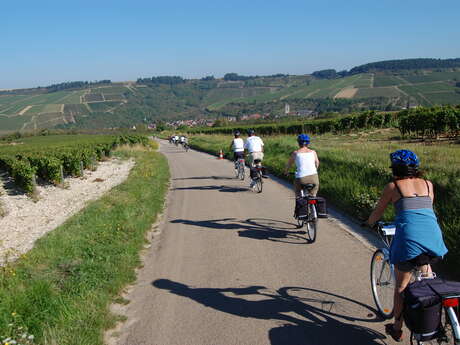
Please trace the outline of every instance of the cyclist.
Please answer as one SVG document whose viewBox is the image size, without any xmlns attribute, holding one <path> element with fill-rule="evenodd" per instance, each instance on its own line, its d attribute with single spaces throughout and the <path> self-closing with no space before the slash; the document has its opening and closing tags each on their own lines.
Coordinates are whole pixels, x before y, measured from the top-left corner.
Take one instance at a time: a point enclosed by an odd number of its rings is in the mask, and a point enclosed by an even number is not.
<svg viewBox="0 0 460 345">
<path fill-rule="evenodd" d="M 254 160 L 258 159 L 262 162 L 264 155 L 263 150 L 264 144 L 261 138 L 255 135 L 255 130 L 253 129 L 249 129 L 248 132 L 248 137 L 245 142 L 244 147 L 244 149 L 248 151 L 249 155 L 249 162 L 250 166 L 254 166 Z"/>
<path fill-rule="evenodd" d="M 230 150 L 232 150 L 234 154 L 234 159 L 235 169 L 237 169 L 237 165 L 238 159 L 244 158 L 244 142 L 242 138 L 240 138 L 241 134 L 242 133 L 238 130 L 237 129 L 234 133 L 234 138 L 231 143 L 230 146 Z"/>
<path fill-rule="evenodd" d="M 311 183 L 316 185 L 311 191 L 311 195 L 316 196 L 319 189 L 319 179 L 317 170 L 319 166 L 319 160 L 316 151 L 312 150 L 308 147 L 310 143 L 310 137 L 305 134 L 300 134 L 297 138 L 299 149 L 293 151 L 286 165 L 284 173 L 287 175 L 291 167 L 295 162 L 296 168 L 294 187 L 296 197 L 300 197 L 302 186 L 302 184 L 307 184 Z"/>
<path fill-rule="evenodd" d="M 176 146 L 178 146 L 179 140 L 179 136 L 178 135 L 174 135 L 174 142 Z"/>
<path fill-rule="evenodd" d="M 403 298 L 401 294 L 411 280 L 411 271 L 417 267 L 422 267 L 422 272 L 431 274 L 431 268 L 429 264 L 439 259 L 447 253 L 447 249 L 444 243 L 441 230 L 438 224 L 436 216 L 433 210 L 433 201 L 434 197 L 433 184 L 429 181 L 422 178 L 422 174 L 419 168 L 419 160 L 414 152 L 407 150 L 399 150 L 390 154 L 391 166 L 393 177 L 393 181 L 387 184 L 374 210 L 366 222 L 371 225 L 379 220 L 390 202 L 394 204 L 396 215 L 395 219 L 396 231 L 390 249 L 390 263 L 394 264 L 396 281 L 394 297 L 394 311 L 395 319 L 394 323 L 385 325 L 385 330 L 395 341 L 402 341 L 402 324 Z"/>
<path fill-rule="evenodd" d="M 249 155 L 249 165 L 252 172 L 256 165 L 254 160 L 260 160 L 259 164 L 260 166 L 264 156 L 264 144 L 261 138 L 255 135 L 255 129 L 248 129 L 248 137 L 245 142 L 244 149 L 248 151 Z M 264 167 L 262 173 L 262 177 L 267 178 L 267 176 Z M 253 188 L 255 185 L 255 181 L 251 180 L 250 184 L 250 188 Z M 251 171 L 251 176 L 253 174 Z"/>
<path fill-rule="evenodd" d="M 184 144 L 186 141 L 186 137 L 183 135 L 181 135 L 179 139 L 180 144 L 184 145 Z"/>
</svg>

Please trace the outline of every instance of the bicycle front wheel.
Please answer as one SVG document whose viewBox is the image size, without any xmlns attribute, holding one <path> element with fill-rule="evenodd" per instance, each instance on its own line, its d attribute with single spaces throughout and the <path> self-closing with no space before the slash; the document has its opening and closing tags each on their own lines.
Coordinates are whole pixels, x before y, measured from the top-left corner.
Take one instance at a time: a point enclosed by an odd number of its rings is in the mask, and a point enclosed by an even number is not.
<svg viewBox="0 0 460 345">
<path fill-rule="evenodd" d="M 386 258 L 382 250 L 378 249 L 374 254 L 371 261 L 370 274 L 372 292 L 375 303 L 379 313 L 384 319 L 392 319 L 393 313 L 395 280 L 393 270 L 390 263 Z"/>
</svg>

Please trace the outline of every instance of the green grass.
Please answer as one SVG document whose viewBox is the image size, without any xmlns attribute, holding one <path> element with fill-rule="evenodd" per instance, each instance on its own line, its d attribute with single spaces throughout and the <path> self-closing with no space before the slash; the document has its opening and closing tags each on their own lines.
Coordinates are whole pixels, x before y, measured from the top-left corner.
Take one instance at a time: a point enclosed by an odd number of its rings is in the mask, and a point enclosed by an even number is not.
<svg viewBox="0 0 460 345">
<path fill-rule="evenodd" d="M 100 92 L 106 94 L 104 93 L 113 94 L 120 94 L 125 93 L 127 92 L 132 93 L 132 91 L 126 87 L 122 86 L 108 86 L 110 87 L 105 87 L 95 88 L 91 89 L 91 92 L 95 93 L 99 93 Z"/>
<path fill-rule="evenodd" d="M 312 148 L 317 150 L 320 161 L 320 195 L 324 195 L 338 207 L 349 214 L 360 219 L 365 219 L 371 212 L 383 188 L 391 179 L 388 157 L 389 153 L 401 148 L 412 149 L 420 158 L 427 178 L 434 182 L 435 190 L 435 205 L 439 220 L 450 252 L 447 256 L 449 266 L 453 274 L 458 274 L 458 265 L 460 265 L 460 210 L 458 206 L 460 202 L 460 148 L 457 144 L 441 144 L 429 145 L 407 141 L 390 140 L 399 134 L 394 130 L 381 130 L 379 131 L 365 131 L 348 135 L 337 135 L 329 134 L 313 137 Z M 288 136 L 264 137 L 265 147 L 264 163 L 273 174 L 281 176 L 290 153 L 296 148 L 295 135 Z M 227 157 L 231 157 L 228 146 L 232 136 L 212 135 L 200 135 L 190 138 L 191 146 L 215 154 L 222 148 Z M 393 218 L 393 210 L 387 210 L 385 217 L 389 220 Z"/>
<path fill-rule="evenodd" d="M 374 87 L 379 87 L 392 86 L 399 85 L 403 84 L 403 81 L 395 76 L 390 75 L 386 75 L 376 74 L 375 76 L 374 83 Z"/>
<path fill-rule="evenodd" d="M 61 104 L 43 104 L 39 105 L 35 105 L 30 108 L 26 113 L 27 115 L 43 113 L 53 113 L 60 112 L 61 108 Z"/>
<path fill-rule="evenodd" d="M 111 101 L 106 101 L 108 102 L 104 102 L 90 103 L 88 104 L 91 110 L 95 112 L 103 112 L 109 110 L 114 107 L 118 106 L 120 103 L 121 102 Z"/>
<path fill-rule="evenodd" d="M 397 97 L 401 96 L 401 93 L 396 89 L 392 87 L 375 87 L 373 88 L 360 88 L 356 94 L 354 98 L 362 98 L 381 97 Z"/>
<path fill-rule="evenodd" d="M 424 96 L 430 100 L 433 104 L 437 104 L 441 105 L 446 104 L 460 104 L 460 93 L 452 92 L 440 92 L 438 93 L 425 93 Z"/>
<path fill-rule="evenodd" d="M 411 83 L 419 83 L 434 82 L 438 81 L 455 80 L 460 80 L 460 72 L 434 72 L 432 73 L 428 73 L 424 75 L 416 75 L 402 76 L 404 79 Z"/>
<path fill-rule="evenodd" d="M 145 243 L 145 233 L 150 230 L 152 224 L 163 207 L 169 175 L 166 159 L 156 152 L 136 151 L 120 151 L 122 157 L 135 157 L 136 163 L 126 182 L 116 187 L 99 200 L 91 203 L 83 210 L 71 218 L 64 224 L 37 241 L 35 247 L 15 263 L 2 268 L 0 276 L 0 335 L 8 336 L 9 328 L 8 324 L 12 323 L 35 335 L 36 344 L 103 345 L 103 330 L 114 326 L 117 317 L 109 313 L 108 307 L 117 297 L 125 285 L 135 280 L 135 268 L 140 264 L 139 251 Z"/>
<path fill-rule="evenodd" d="M 0 129 L 2 130 L 6 130 L 11 131 L 20 129 L 23 125 L 25 123 L 30 121 L 32 117 L 32 115 L 23 115 L 21 116 L 18 115 L 9 117 L 4 116 L 0 116 Z"/>
<path fill-rule="evenodd" d="M 444 82 L 434 82 L 436 83 L 416 84 L 408 86 L 399 86 L 400 89 L 409 93 L 413 91 L 424 93 L 429 92 L 449 91 L 453 91 L 457 88 Z"/>
<path fill-rule="evenodd" d="M 65 104 L 64 109 L 64 113 L 67 114 L 79 115 L 84 114 L 88 114 L 89 112 L 88 108 L 83 104 Z"/>
<path fill-rule="evenodd" d="M 66 96 L 61 99 L 60 98 L 60 103 L 65 104 L 77 104 L 81 102 L 81 95 L 82 97 L 85 93 L 85 90 L 76 90 L 78 91 L 73 91 Z"/>
<path fill-rule="evenodd" d="M 52 127 L 58 124 L 64 123 L 63 117 L 63 113 L 43 113 L 41 114 L 36 116 L 35 118 L 35 122 L 38 128 L 47 128 Z"/>
</svg>

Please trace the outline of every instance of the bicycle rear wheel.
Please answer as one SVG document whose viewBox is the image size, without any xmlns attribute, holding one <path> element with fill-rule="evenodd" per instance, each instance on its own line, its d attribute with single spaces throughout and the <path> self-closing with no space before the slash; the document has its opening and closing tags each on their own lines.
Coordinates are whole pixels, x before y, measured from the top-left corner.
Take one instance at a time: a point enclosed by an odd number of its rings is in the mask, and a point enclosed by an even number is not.
<svg viewBox="0 0 460 345">
<path fill-rule="evenodd" d="M 263 182 L 262 178 L 259 174 L 256 180 L 255 181 L 255 190 L 258 192 L 256 193 L 261 193 L 263 188 Z"/>
<path fill-rule="evenodd" d="M 244 164 L 242 164 L 241 161 L 238 165 L 238 177 L 240 180 L 244 180 L 245 176 L 245 171 Z"/>
<path fill-rule="evenodd" d="M 391 265 L 385 256 L 382 250 L 378 249 L 374 253 L 371 261 L 370 276 L 372 292 L 375 303 L 379 313 L 384 319 L 388 319 L 392 318 L 393 314 L 395 279 Z"/>
</svg>

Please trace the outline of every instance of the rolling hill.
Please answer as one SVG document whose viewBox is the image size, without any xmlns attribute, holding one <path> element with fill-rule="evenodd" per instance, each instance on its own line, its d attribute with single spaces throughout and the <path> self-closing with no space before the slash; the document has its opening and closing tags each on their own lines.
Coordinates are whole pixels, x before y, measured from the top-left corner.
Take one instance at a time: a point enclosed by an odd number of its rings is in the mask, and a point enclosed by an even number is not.
<svg viewBox="0 0 460 345">
<path fill-rule="evenodd" d="M 460 104 L 460 67 L 450 67 L 459 59 L 449 59 L 450 68 L 400 69 L 408 66 L 407 60 L 394 60 L 397 62 L 380 62 L 356 67 L 347 72 L 335 75 L 330 79 L 314 77 L 322 73 L 310 75 L 284 75 L 244 77 L 232 74 L 234 80 L 207 78 L 199 80 L 185 80 L 179 77 L 160 77 L 149 79 L 140 79 L 136 82 L 93 84 L 81 83 L 82 87 L 60 90 L 53 85 L 52 91 L 45 88 L 0 91 L 0 133 L 20 130 L 24 131 L 44 128 L 63 127 L 96 128 L 125 127 L 146 121 L 215 116 L 223 113 L 235 115 L 250 111 L 279 112 L 286 102 L 298 108 L 308 108 L 318 112 L 333 111 L 349 111 L 372 108 L 386 110 L 418 105 L 429 106 L 441 104 Z M 439 64 L 439 60 L 415 59 L 418 66 L 424 63 Z M 175 78 L 173 83 L 168 82 L 168 78 Z"/>
</svg>

